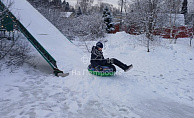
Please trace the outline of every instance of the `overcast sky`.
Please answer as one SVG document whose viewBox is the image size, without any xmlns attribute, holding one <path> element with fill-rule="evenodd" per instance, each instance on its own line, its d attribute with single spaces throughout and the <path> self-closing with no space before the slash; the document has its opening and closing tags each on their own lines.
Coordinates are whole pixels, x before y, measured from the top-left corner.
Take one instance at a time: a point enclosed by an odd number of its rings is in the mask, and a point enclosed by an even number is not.
<svg viewBox="0 0 194 118">
<path fill-rule="evenodd" d="M 102 2 L 111 4 L 115 7 L 118 7 L 118 0 L 102 0 Z M 77 2 L 77 0 L 66 0 L 67 3 L 68 1 L 70 5 L 75 6 L 75 5 Z M 98 3 L 97 2 L 97 0 L 94 0 L 94 4 Z"/>
</svg>

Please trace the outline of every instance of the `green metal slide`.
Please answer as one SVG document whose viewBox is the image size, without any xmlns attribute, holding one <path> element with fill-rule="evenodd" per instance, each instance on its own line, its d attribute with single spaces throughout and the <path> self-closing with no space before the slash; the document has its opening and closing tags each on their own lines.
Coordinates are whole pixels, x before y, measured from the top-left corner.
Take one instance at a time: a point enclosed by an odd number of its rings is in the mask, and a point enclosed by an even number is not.
<svg viewBox="0 0 194 118">
<path fill-rule="evenodd" d="M 6 17 L 3 18 L 3 22 L 1 22 L 2 24 L 1 29 L 4 28 L 5 28 L 5 30 L 9 31 L 13 30 L 14 27 L 18 27 L 16 28 L 19 29 L 30 42 L 38 51 L 44 58 L 49 64 L 53 69 L 56 76 L 59 74 L 57 73 L 63 73 L 63 72 L 59 70 L 56 64 L 56 61 L 44 48 L 30 33 L 20 22 L 9 10 L 2 2 L 1 0 L 0 3 L 0 10 L 5 12 Z"/>
</svg>

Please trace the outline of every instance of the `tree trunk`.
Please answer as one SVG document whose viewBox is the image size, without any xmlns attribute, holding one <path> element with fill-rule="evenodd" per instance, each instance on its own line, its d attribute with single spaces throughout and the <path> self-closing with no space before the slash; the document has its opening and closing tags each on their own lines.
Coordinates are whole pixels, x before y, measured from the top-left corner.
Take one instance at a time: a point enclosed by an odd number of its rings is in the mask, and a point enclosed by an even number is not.
<svg viewBox="0 0 194 118">
<path fill-rule="evenodd" d="M 148 37 L 147 48 L 147 52 L 150 52 L 149 48 L 149 44 L 150 40 Z"/>
</svg>

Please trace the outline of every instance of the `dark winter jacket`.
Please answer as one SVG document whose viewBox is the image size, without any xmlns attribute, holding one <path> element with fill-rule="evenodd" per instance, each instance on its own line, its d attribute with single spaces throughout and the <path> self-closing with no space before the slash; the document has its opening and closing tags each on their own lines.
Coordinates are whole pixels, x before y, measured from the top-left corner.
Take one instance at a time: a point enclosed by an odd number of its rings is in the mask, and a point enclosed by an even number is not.
<svg viewBox="0 0 194 118">
<path fill-rule="evenodd" d="M 98 50 L 99 49 L 95 46 L 92 47 L 91 56 L 91 60 L 90 61 L 93 67 L 96 67 L 100 65 L 103 65 L 104 62 L 103 61 L 104 59 L 103 52 Z"/>
</svg>

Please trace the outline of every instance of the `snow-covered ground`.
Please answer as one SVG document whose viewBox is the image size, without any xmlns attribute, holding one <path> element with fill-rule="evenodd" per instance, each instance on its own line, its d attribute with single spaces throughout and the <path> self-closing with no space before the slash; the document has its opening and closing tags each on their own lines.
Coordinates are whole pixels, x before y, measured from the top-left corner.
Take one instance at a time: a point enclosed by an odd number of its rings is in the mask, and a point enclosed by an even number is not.
<svg viewBox="0 0 194 118">
<path fill-rule="evenodd" d="M 83 46 L 79 46 L 80 50 L 84 54 L 81 59 L 83 63 L 78 68 L 74 67 L 69 76 L 65 77 L 56 77 L 52 74 L 52 70 L 48 64 L 44 60 L 37 51 L 34 51 L 36 57 L 35 62 L 39 62 L 35 68 L 25 65 L 12 73 L 9 73 L 9 70 L 4 70 L 0 72 L 0 117 L 5 118 L 194 118 L 194 47 L 189 47 L 189 39 L 178 39 L 176 44 L 170 44 L 170 40 L 166 39 L 158 39 L 152 44 L 149 54 L 146 50 L 145 43 L 146 38 L 143 36 L 136 36 L 127 34 L 123 32 L 120 32 L 116 34 L 109 34 L 104 38 L 108 41 L 104 43 L 105 47 L 103 50 L 106 58 L 116 58 L 128 64 L 133 64 L 134 68 L 127 72 L 123 72 L 121 69 L 117 68 L 117 75 L 110 77 L 100 77 L 92 75 L 86 71 L 89 61 L 90 55 Z M 90 48 L 96 42 L 87 42 Z M 83 45 L 78 41 L 74 41 L 74 45 Z"/>
</svg>

